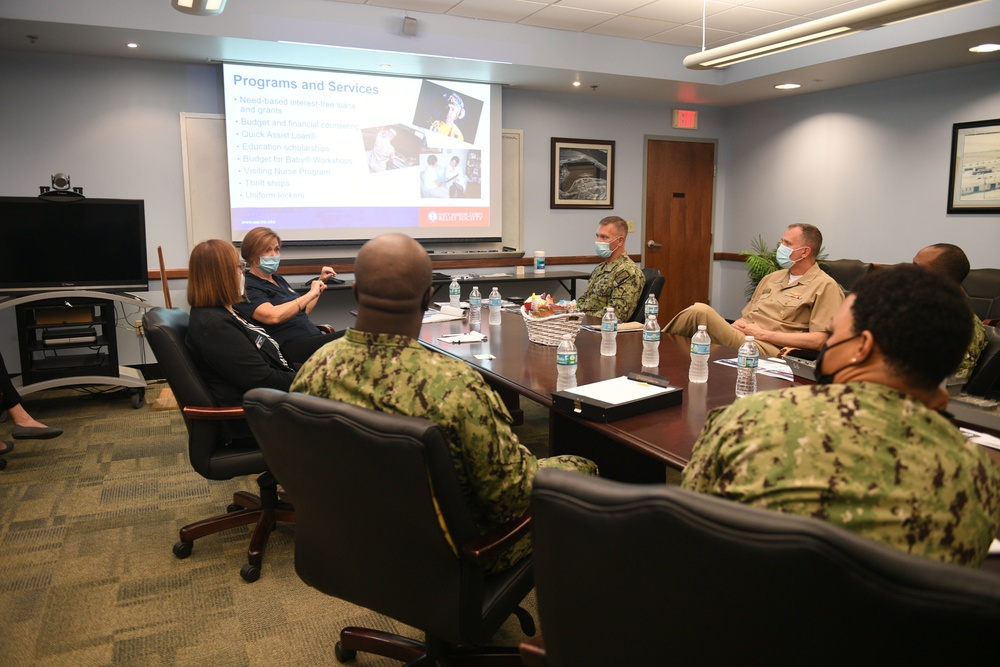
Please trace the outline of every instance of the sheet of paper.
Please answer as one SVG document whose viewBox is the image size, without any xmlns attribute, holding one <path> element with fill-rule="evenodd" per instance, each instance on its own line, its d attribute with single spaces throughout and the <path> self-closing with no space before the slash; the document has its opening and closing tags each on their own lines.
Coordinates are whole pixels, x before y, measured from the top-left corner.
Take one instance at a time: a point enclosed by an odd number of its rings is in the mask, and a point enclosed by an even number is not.
<svg viewBox="0 0 1000 667">
<path fill-rule="evenodd" d="M 794 376 L 791 370 L 784 361 L 776 358 L 758 359 L 758 374 L 779 378 L 790 382 L 794 380 Z M 715 360 L 715 363 L 730 366 L 736 368 L 738 363 L 736 358 Z"/>
<path fill-rule="evenodd" d="M 626 376 L 589 384 L 566 390 L 566 392 L 614 405 L 620 404 L 635 400 L 642 399 L 677 390 L 659 387 L 641 382 L 630 380 Z"/>
<path fill-rule="evenodd" d="M 991 435 L 966 428 L 960 426 L 960 431 L 965 435 L 967 439 L 976 444 L 994 449 L 1000 450 L 1000 439 Z"/>
<path fill-rule="evenodd" d="M 446 306 L 450 306 L 450 301 L 444 302 L 435 302 L 435 305 L 441 308 Z M 459 307 L 463 309 L 467 309 L 470 307 L 467 301 L 460 301 Z"/>
<path fill-rule="evenodd" d="M 427 310 L 423 316 L 422 323 L 430 323 L 443 322 L 457 320 L 463 320 L 463 316 L 450 315 L 434 310 Z"/>
<path fill-rule="evenodd" d="M 643 323 L 635 322 L 619 322 L 618 329 L 618 333 L 627 332 L 642 331 L 643 327 Z M 590 331 L 601 332 L 601 328 L 599 324 L 593 325 L 582 325 L 582 328 Z"/>
<path fill-rule="evenodd" d="M 445 335 L 438 338 L 441 342 L 448 343 L 458 344 L 463 343 L 475 343 L 487 340 L 487 336 L 476 331 L 466 333 Z"/>
</svg>

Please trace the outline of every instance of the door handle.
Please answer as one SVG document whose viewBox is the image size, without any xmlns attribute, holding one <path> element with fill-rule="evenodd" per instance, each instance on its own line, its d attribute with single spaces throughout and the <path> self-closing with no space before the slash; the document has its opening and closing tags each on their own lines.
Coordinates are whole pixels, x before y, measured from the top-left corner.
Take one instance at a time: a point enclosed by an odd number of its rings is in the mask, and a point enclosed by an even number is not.
<svg viewBox="0 0 1000 667">
<path fill-rule="evenodd" d="M 647 247 L 652 249 L 662 247 L 662 244 L 654 242 L 653 240 L 649 240 L 647 243 Z"/>
</svg>

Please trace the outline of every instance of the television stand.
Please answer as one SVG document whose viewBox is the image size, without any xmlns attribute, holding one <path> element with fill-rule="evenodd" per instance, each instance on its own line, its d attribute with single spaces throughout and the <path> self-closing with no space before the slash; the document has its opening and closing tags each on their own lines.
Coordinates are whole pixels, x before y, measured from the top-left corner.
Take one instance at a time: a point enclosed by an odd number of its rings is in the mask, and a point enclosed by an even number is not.
<svg viewBox="0 0 1000 667">
<path fill-rule="evenodd" d="M 109 385 L 130 388 L 133 408 L 144 406 L 146 382 L 140 370 L 119 365 L 114 300 L 143 308 L 150 307 L 146 301 L 132 295 L 108 293 L 85 290 L 61 290 L 32 294 L 0 301 L 0 309 L 15 307 L 21 366 L 21 376 L 11 381 L 22 395 L 59 387 L 86 385 Z"/>
</svg>

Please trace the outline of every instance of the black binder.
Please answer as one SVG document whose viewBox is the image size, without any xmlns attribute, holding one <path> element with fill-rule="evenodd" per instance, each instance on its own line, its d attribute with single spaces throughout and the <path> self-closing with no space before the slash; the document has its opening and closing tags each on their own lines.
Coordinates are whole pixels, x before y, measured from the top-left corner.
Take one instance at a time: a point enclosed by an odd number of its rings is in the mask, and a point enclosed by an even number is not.
<svg viewBox="0 0 1000 667">
<path fill-rule="evenodd" d="M 682 402 L 683 389 L 670 385 L 669 380 L 663 376 L 641 373 L 628 373 L 629 380 L 644 382 L 666 390 L 654 395 L 634 400 L 618 403 L 610 403 L 577 394 L 571 390 L 556 392 L 552 394 L 554 409 L 567 414 L 574 414 L 588 420 L 606 423 L 644 413 L 678 405 Z"/>
</svg>

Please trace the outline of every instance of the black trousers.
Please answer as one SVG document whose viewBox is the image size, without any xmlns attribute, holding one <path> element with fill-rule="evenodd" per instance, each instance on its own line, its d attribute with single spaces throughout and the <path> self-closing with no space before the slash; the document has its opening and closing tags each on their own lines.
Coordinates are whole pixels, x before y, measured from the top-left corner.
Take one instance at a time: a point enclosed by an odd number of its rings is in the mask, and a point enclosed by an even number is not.
<svg viewBox="0 0 1000 667">
<path fill-rule="evenodd" d="M 1 353 L 0 355 L 0 411 L 7 410 L 17 405 L 21 402 L 21 398 L 13 385 L 9 374 L 6 367 Z"/>
<path fill-rule="evenodd" d="M 339 331 L 327 334 L 320 334 L 313 336 L 306 336 L 290 340 L 280 344 L 281 351 L 286 360 L 293 364 L 296 368 L 305 362 L 314 352 L 327 343 L 337 339 L 343 336 L 345 330 Z"/>
</svg>

